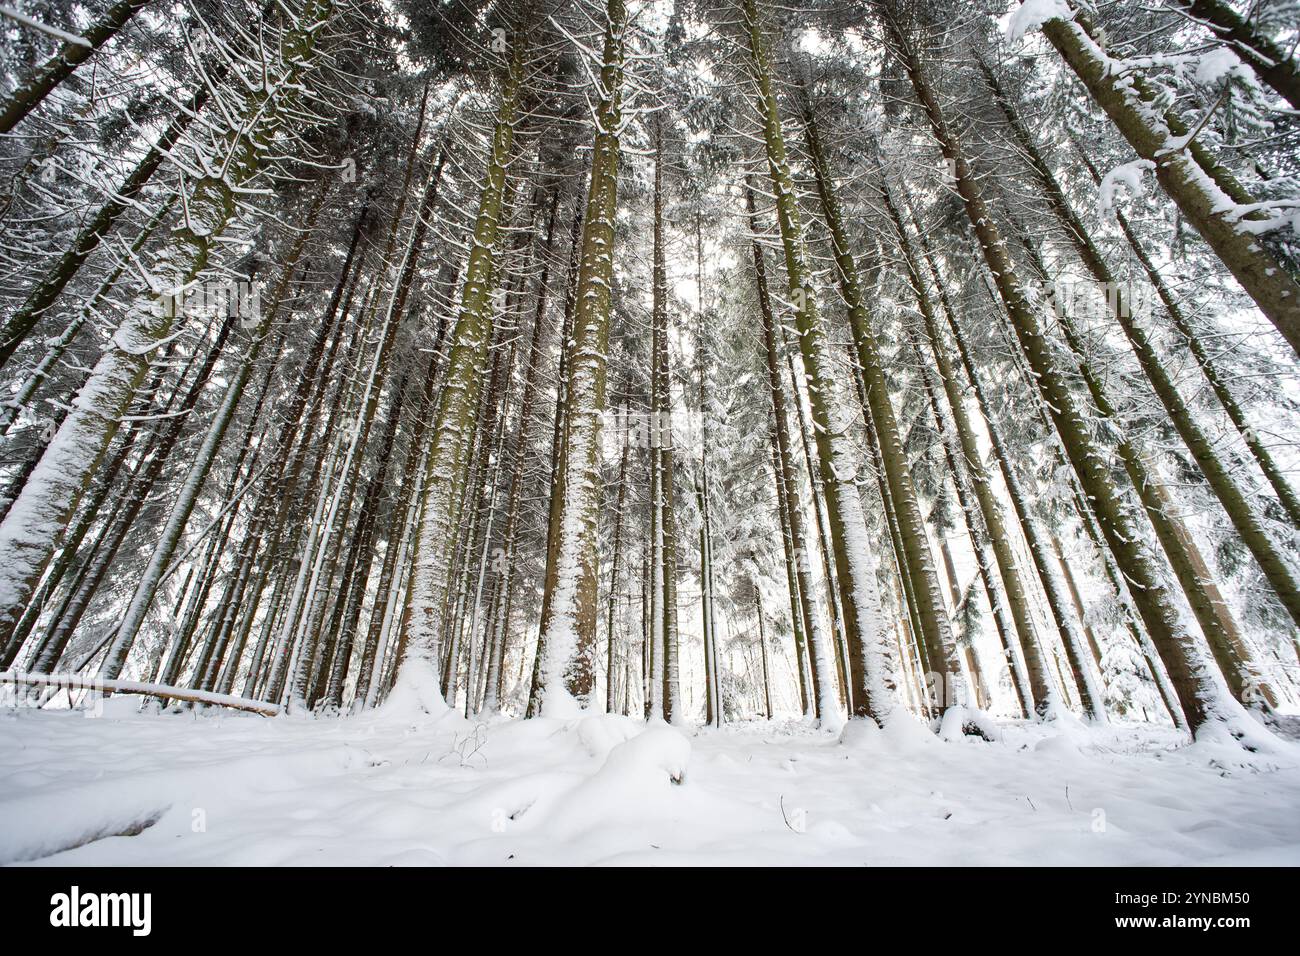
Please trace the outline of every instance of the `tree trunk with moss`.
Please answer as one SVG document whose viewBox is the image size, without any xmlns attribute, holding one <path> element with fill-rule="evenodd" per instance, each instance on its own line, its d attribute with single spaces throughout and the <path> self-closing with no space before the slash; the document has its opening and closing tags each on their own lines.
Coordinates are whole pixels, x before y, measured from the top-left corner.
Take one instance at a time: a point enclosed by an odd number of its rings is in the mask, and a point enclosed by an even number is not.
<svg viewBox="0 0 1300 956">
<path fill-rule="evenodd" d="M 898 708 L 893 661 L 893 644 L 880 620 L 877 584 L 861 501 L 854 477 L 860 466 L 844 431 L 846 424 L 837 420 L 833 389 L 835 371 L 830 360 L 826 330 L 812 282 L 798 206 L 785 149 L 768 45 L 754 0 L 743 0 L 742 13 L 750 50 L 749 67 L 756 85 L 757 103 L 785 258 L 789 292 L 809 381 L 815 436 L 818 449 L 849 658 L 847 663 L 852 683 L 852 714 L 885 723 Z"/>
<path fill-rule="evenodd" d="M 615 234 L 625 35 L 629 25 L 624 0 L 608 0 L 590 181 L 583 226 L 572 339 L 565 344 L 570 353 L 565 400 L 567 406 L 559 477 L 554 493 L 560 496 L 554 575 L 547 576 L 549 615 L 539 638 L 539 663 L 532 695 L 539 711 L 561 713 L 567 709 L 565 698 L 584 703 L 593 687 L 597 616 L 597 521 L 600 498 L 601 428 L 606 405 L 606 374 Z"/>
<path fill-rule="evenodd" d="M 450 565 L 447 545 L 459 523 L 461 503 L 467 479 L 484 364 L 492 330 L 492 299 L 495 255 L 505 203 L 507 168 L 512 153 L 526 60 L 528 23 L 519 25 L 513 38 L 511 59 L 500 84 L 496 118 L 466 269 L 460 308 L 451 339 L 449 360 L 437 406 L 414 553 L 407 633 L 402 636 L 404 659 L 399 666 L 408 667 L 417 662 L 437 673 L 442 657 L 442 618 L 449 587 Z"/>
<path fill-rule="evenodd" d="M 523 654 L 520 663 L 521 675 L 526 669 L 531 673 L 527 717 L 539 714 L 540 699 L 532 690 L 540 686 L 542 659 L 541 655 L 540 634 L 545 631 L 551 616 L 551 596 L 557 591 L 554 584 L 557 567 L 561 497 L 557 492 L 563 458 L 566 415 L 567 370 L 570 359 L 568 344 L 571 338 L 577 305 L 577 285 L 583 253 L 582 235 L 585 218 L 585 193 L 576 198 L 567 267 L 564 311 L 557 341 L 556 382 L 552 418 L 549 469 L 545 495 L 549 502 L 546 531 L 546 553 L 541 610 L 539 616 L 538 642 L 534 646 L 530 669 Z M 648 656 L 651 652 L 650 645 L 642 648 Z M 651 697 L 647 692 L 645 700 L 648 709 Z"/>
<path fill-rule="evenodd" d="M 928 538 L 889 393 L 889 386 L 867 309 L 856 262 L 853 256 L 811 103 L 803 103 L 805 136 L 824 219 L 829 229 L 837 275 L 864 382 L 869 413 L 876 432 L 908 572 L 923 636 L 932 668 L 942 661 L 943 675 L 933 675 L 938 693 L 937 708 L 939 715 L 951 704 L 966 704 L 958 647 L 943 603 L 942 592 Z"/>
</svg>

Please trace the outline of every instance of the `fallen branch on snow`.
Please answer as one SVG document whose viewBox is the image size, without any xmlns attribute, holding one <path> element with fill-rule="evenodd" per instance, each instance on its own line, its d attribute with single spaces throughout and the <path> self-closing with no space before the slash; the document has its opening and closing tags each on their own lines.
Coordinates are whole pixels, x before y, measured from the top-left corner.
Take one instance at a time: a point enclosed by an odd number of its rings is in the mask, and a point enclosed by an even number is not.
<svg viewBox="0 0 1300 956">
<path fill-rule="evenodd" d="M 0 683 L 6 683 L 64 688 L 84 688 L 108 692 L 145 694 L 248 711 L 267 716 L 276 716 L 282 711 L 279 704 L 236 697 L 228 695 L 161 684 L 121 680 L 107 680 L 73 674 L 46 674 L 17 671 L 0 672 Z"/>
</svg>

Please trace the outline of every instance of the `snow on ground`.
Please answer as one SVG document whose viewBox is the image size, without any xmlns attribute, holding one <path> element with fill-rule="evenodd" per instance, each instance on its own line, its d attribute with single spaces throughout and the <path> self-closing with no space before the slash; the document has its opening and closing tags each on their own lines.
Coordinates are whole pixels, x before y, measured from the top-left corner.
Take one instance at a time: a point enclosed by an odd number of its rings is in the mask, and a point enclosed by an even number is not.
<svg viewBox="0 0 1300 956">
<path fill-rule="evenodd" d="M 1180 748 L 1172 731 L 1133 725 L 1092 728 L 1001 723 L 999 740 L 940 739 L 916 725 L 881 731 L 854 721 L 839 739 L 797 722 L 741 724 L 718 731 L 654 727 L 618 716 L 477 722 L 447 712 L 437 719 L 404 707 L 345 719 L 265 718 L 227 713 L 136 715 L 132 698 L 118 696 L 97 720 L 74 712 L 0 711 L 0 864 L 24 861 L 66 865 L 225 864 L 248 865 L 828 864 L 847 865 L 1081 864 L 1300 864 L 1300 746 L 1284 743 L 1266 757 L 1211 743 Z"/>
</svg>

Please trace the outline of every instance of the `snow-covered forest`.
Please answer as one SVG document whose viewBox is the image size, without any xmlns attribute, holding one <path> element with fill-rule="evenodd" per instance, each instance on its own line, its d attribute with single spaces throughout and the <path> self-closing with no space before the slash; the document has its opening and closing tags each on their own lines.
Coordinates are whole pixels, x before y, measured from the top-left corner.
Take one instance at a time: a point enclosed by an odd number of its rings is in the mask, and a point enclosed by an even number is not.
<svg viewBox="0 0 1300 956">
<path fill-rule="evenodd" d="M 87 862 L 831 862 L 1300 862 L 1300 1 L 1280 0 L 6 0 L 0 27 L 0 861 Z M 222 807 L 220 834 L 190 824 Z"/>
</svg>

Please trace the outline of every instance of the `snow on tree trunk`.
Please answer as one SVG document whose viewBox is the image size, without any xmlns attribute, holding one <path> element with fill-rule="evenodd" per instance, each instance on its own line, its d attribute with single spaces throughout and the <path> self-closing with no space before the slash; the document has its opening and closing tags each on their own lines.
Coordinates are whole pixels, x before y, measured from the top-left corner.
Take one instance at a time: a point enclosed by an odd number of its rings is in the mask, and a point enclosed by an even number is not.
<svg viewBox="0 0 1300 956">
<path fill-rule="evenodd" d="M 525 66 L 528 39 L 526 23 L 521 25 L 513 39 L 511 60 L 501 82 L 487 168 L 482 185 L 461 298 L 460 310 L 451 338 L 450 357 L 439 399 L 422 497 L 420 524 L 414 547 L 409 617 L 403 637 L 404 661 L 399 666 L 438 670 L 442 656 L 442 617 L 450 585 L 449 543 L 458 524 L 461 501 L 468 474 L 483 368 L 491 335 L 494 259 L 504 208 L 508 164 L 511 156 Z"/>
<path fill-rule="evenodd" d="M 597 518 L 600 501 L 601 432 L 606 406 L 606 372 L 617 201 L 617 186 L 627 12 L 623 0 L 608 0 L 591 174 L 583 226 L 572 338 L 565 344 L 569 351 L 564 439 L 561 467 L 554 494 L 560 495 L 554 577 L 548 581 L 549 615 L 539 639 L 539 668 L 534 697 L 541 713 L 562 716 L 585 704 L 593 686 L 597 615 Z"/>
<path fill-rule="evenodd" d="M 743 13 L 750 49 L 750 68 L 757 86 L 757 106 L 762 123 L 769 172 L 776 199 L 777 219 L 781 234 L 791 301 L 808 378 L 816 445 L 818 450 L 849 659 L 853 715 L 871 718 L 882 724 L 890 719 L 897 708 L 892 644 L 880 620 L 874 559 L 868 542 L 865 515 L 854 478 L 859 465 L 846 437 L 832 390 L 835 375 L 827 348 L 826 333 L 809 270 L 798 206 L 786 155 L 769 54 L 755 0 L 743 0 Z M 822 721 L 836 723 L 839 707 L 828 707 L 823 699 Z"/>
<path fill-rule="evenodd" d="M 948 617 L 895 413 L 889 395 L 889 387 L 863 294 L 857 264 L 852 252 L 810 102 L 803 102 L 806 139 L 823 216 L 829 230 L 841 294 L 847 307 L 849 324 L 865 386 L 869 414 L 877 436 L 906 563 L 917 604 L 917 610 L 932 669 L 942 660 L 944 670 L 926 676 L 935 686 L 937 714 L 942 715 L 949 706 L 967 704 L 958 650 Z"/>
</svg>

